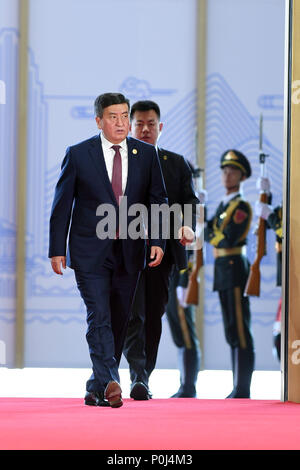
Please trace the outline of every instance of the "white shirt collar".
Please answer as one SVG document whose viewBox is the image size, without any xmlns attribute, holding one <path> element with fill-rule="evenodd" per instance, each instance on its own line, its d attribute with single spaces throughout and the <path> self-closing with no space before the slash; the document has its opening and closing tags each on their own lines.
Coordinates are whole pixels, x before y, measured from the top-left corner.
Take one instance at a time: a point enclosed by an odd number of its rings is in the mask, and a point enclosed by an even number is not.
<svg viewBox="0 0 300 470">
<path fill-rule="evenodd" d="M 223 204 L 226 205 L 230 200 L 234 198 L 241 193 L 239 192 L 241 191 L 236 191 L 238 192 L 230 193 L 229 195 L 225 195 L 222 200 Z"/>
<path fill-rule="evenodd" d="M 103 148 L 107 149 L 111 149 L 112 146 L 116 144 L 111 143 L 104 135 L 102 131 L 101 133 L 101 140 Z M 127 144 L 126 137 L 123 141 L 118 144 L 119 145 L 120 145 L 122 149 L 127 150 Z"/>
</svg>

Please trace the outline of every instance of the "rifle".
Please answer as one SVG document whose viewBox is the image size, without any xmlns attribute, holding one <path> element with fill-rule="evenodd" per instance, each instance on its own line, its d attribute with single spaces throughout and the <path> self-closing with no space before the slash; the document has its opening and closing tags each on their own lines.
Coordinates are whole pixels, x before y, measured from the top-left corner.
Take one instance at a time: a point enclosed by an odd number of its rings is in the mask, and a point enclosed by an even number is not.
<svg viewBox="0 0 300 470">
<path fill-rule="evenodd" d="M 197 232 L 196 235 L 196 246 L 194 252 L 193 268 L 190 274 L 189 279 L 186 296 L 185 300 L 186 304 L 194 305 L 198 305 L 199 301 L 199 286 L 198 275 L 200 270 L 204 263 L 203 260 L 203 244 L 198 248 L 199 244 L 199 240 L 197 240 Z M 203 181 L 202 172 L 205 170 L 198 168 L 196 168 L 193 175 L 195 180 L 196 193 L 202 191 L 203 187 Z M 202 206 L 202 213 L 199 214 L 199 219 L 196 223 L 200 225 L 203 218 L 204 218 L 203 214 L 204 212 Z"/>
<path fill-rule="evenodd" d="M 260 263 L 262 259 L 266 254 L 266 221 L 260 217 L 259 220 L 258 225 L 255 232 L 257 237 L 256 256 L 254 261 L 251 267 L 245 291 L 245 294 L 251 296 L 260 296 Z M 259 147 L 259 157 L 261 177 L 265 177 L 265 160 L 267 156 L 263 151 L 263 119 L 261 114 L 260 119 L 260 124 Z M 261 192 L 259 200 L 263 203 L 268 203 L 268 194 L 265 192 Z"/>
</svg>

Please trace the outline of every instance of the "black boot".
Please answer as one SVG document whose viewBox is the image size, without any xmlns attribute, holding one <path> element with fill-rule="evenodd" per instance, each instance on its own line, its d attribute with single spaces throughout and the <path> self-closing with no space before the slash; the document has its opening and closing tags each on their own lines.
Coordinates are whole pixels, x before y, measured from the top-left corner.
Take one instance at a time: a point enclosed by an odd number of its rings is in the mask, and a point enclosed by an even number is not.
<svg viewBox="0 0 300 470">
<path fill-rule="evenodd" d="M 236 381 L 236 363 L 235 356 L 236 356 L 235 352 L 235 348 L 231 347 L 231 358 L 232 370 L 233 388 L 232 392 L 225 398 L 231 398 L 231 395 L 233 392 Z"/>
<path fill-rule="evenodd" d="M 277 333 L 279 334 L 274 335 L 273 340 L 273 342 L 277 357 L 280 362 L 281 354 L 281 333 Z"/>
<path fill-rule="evenodd" d="M 254 361 L 255 357 L 253 349 L 248 348 L 244 349 L 240 348 L 234 348 L 233 353 L 233 367 L 234 387 L 232 391 L 226 398 L 250 398 L 250 390 L 252 375 L 254 368 Z"/>
<path fill-rule="evenodd" d="M 198 349 L 194 349 L 180 348 L 179 351 L 180 375 L 180 387 L 176 394 L 175 394 L 170 398 L 196 398 L 196 387 L 198 372 L 200 368 L 200 352 Z"/>
</svg>

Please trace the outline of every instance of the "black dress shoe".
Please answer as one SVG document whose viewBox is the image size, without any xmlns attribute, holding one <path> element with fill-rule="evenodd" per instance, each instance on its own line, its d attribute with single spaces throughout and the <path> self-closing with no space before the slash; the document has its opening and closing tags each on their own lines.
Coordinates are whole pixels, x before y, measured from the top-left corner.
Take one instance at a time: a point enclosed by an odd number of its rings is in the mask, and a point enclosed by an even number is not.
<svg viewBox="0 0 300 470">
<path fill-rule="evenodd" d="M 248 390 L 239 390 L 234 388 L 230 394 L 226 397 L 226 399 L 235 398 L 250 398 L 250 391 Z"/>
<path fill-rule="evenodd" d="M 123 404 L 122 398 L 121 394 L 122 392 L 120 385 L 115 381 L 110 381 L 107 386 L 105 390 L 104 395 L 105 398 L 108 402 L 110 407 L 116 408 L 121 407 Z"/>
<path fill-rule="evenodd" d="M 183 392 L 178 392 L 171 396 L 171 398 L 196 398 L 196 394 L 191 393 L 187 393 L 182 391 Z"/>
<path fill-rule="evenodd" d="M 137 382 L 133 384 L 131 388 L 130 397 L 134 399 L 135 400 L 148 400 L 152 398 L 152 396 L 148 388 L 144 383 L 140 382 Z"/>
<path fill-rule="evenodd" d="M 84 399 L 85 405 L 94 406 L 110 406 L 109 402 L 104 398 L 104 392 L 86 392 L 85 398 Z"/>
<path fill-rule="evenodd" d="M 195 398 L 197 397 L 196 390 L 194 387 L 189 387 L 189 389 L 185 389 L 182 385 L 177 392 L 173 395 L 172 394 L 171 398 Z"/>
</svg>

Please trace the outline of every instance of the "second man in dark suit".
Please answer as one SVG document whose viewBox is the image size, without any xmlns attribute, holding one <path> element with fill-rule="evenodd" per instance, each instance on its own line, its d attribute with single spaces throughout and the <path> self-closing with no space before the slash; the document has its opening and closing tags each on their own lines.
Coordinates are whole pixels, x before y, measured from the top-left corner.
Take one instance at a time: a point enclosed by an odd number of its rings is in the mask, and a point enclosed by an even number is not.
<svg viewBox="0 0 300 470">
<path fill-rule="evenodd" d="M 192 174 L 189 166 L 184 158 L 180 155 L 163 149 L 157 148 L 168 197 L 169 206 L 179 203 L 184 213 L 184 204 L 190 204 L 192 208 L 192 219 L 189 227 L 187 221 L 182 220 L 182 224 L 180 237 L 171 232 L 169 241 L 167 240 L 165 253 L 161 264 L 154 269 L 145 268 L 141 275 L 136 292 L 124 350 L 124 354 L 129 364 L 131 383 L 131 398 L 138 400 L 146 400 L 152 397 L 148 387 L 149 377 L 155 367 L 162 328 L 161 319 L 166 310 L 168 299 L 169 282 L 172 269 L 174 265 L 178 270 L 187 269 L 187 251 L 185 247 L 193 240 L 196 221 L 196 207 L 199 201 L 195 194 L 192 181 Z M 136 138 L 157 147 L 157 142 L 163 125 L 160 121 L 160 108 L 154 101 L 139 101 L 132 106 L 130 115 L 132 135 Z"/>
</svg>

